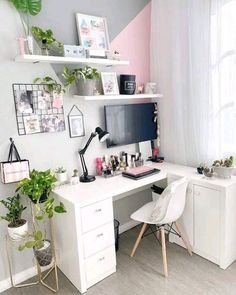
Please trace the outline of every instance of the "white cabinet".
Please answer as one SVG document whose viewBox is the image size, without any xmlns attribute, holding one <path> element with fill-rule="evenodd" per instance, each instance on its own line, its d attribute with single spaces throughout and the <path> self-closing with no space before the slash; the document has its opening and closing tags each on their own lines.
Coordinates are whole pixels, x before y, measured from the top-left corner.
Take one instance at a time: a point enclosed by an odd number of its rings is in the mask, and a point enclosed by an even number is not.
<svg viewBox="0 0 236 295">
<path fill-rule="evenodd" d="M 220 221 L 221 217 L 220 206 L 220 202 L 221 192 L 217 190 L 197 185 L 193 185 L 194 195 L 194 252 L 211 261 L 219 264 L 220 250 L 220 230 L 221 226 Z"/>
</svg>

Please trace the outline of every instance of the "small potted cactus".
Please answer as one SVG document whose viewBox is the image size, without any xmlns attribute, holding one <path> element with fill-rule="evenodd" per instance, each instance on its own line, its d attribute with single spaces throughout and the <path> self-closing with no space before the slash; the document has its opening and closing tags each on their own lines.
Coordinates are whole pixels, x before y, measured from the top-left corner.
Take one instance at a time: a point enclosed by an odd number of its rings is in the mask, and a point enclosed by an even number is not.
<svg viewBox="0 0 236 295">
<path fill-rule="evenodd" d="M 216 172 L 218 176 L 218 177 L 223 178 L 230 178 L 232 174 L 234 169 L 233 164 L 233 156 L 228 157 L 230 158 L 226 158 L 223 160 L 224 159 L 219 160 L 215 160 L 212 166 L 213 166 L 214 172 Z"/>
<path fill-rule="evenodd" d="M 68 182 L 67 181 L 67 173 L 65 168 L 61 167 L 60 167 L 55 170 L 55 174 L 57 179 L 60 184 Z"/>
</svg>

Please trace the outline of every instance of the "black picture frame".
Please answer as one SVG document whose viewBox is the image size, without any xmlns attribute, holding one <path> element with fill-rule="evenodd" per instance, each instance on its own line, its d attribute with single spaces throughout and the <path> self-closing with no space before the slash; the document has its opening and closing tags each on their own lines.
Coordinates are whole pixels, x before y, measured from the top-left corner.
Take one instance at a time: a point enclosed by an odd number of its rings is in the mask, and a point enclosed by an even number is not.
<svg viewBox="0 0 236 295">
<path fill-rule="evenodd" d="M 76 105 L 73 105 L 68 115 L 68 120 L 69 132 L 70 138 L 82 137 L 85 136 L 84 119 L 83 113 L 80 111 Z"/>
</svg>

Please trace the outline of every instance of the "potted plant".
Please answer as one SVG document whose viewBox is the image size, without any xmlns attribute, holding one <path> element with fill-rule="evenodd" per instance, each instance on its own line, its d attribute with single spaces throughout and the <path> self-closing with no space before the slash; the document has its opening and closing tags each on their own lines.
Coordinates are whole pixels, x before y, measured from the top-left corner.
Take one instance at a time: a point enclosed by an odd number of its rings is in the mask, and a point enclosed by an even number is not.
<svg viewBox="0 0 236 295">
<path fill-rule="evenodd" d="M 70 183 L 73 185 L 78 184 L 80 182 L 79 179 L 79 173 L 78 175 L 79 171 L 76 169 L 74 169 L 73 172 L 73 174 L 71 178 Z"/>
<path fill-rule="evenodd" d="M 18 191 L 23 195 L 28 197 L 36 206 L 36 218 L 39 220 L 43 219 L 43 218 L 46 213 L 48 217 L 52 219 L 54 212 L 58 213 L 62 213 L 66 212 L 64 204 L 60 202 L 59 205 L 54 205 L 54 198 L 50 197 L 50 193 L 55 186 L 57 179 L 54 174 L 50 170 L 42 171 L 33 170 L 30 174 L 30 178 L 27 178 L 19 182 L 17 191 Z"/>
<path fill-rule="evenodd" d="M 224 178 L 230 178 L 234 170 L 233 163 L 233 156 L 228 157 L 230 158 L 226 158 L 223 160 L 224 159 L 219 160 L 215 160 L 212 166 L 213 166 L 214 171 L 216 172 L 219 177 Z"/>
<path fill-rule="evenodd" d="M 44 239 L 43 234 L 41 230 L 37 230 L 31 234 L 29 234 L 27 238 L 27 242 L 26 242 L 18 247 L 18 251 L 22 251 L 25 249 L 33 249 L 35 257 L 37 260 L 40 266 L 45 266 L 49 265 L 52 261 L 53 253 L 52 255 L 52 250 L 51 241 L 47 239 Z"/>
<path fill-rule="evenodd" d="M 26 39 L 27 48 L 29 54 L 33 54 L 33 39 L 31 35 L 30 36 L 29 23 L 29 16 L 34 16 L 38 14 L 41 10 L 42 5 L 41 0 L 9 0 L 15 7 L 18 11 L 19 12 L 24 31 L 25 35 L 25 38 L 21 37 L 19 38 L 19 42 Z"/>
<path fill-rule="evenodd" d="M 47 87 L 47 91 L 50 92 L 54 93 L 58 95 L 63 95 L 65 92 L 65 88 L 59 83 L 56 80 L 49 76 L 46 76 L 42 78 L 38 77 L 33 80 L 33 83 L 45 84 Z"/>
<path fill-rule="evenodd" d="M 28 224 L 26 220 L 22 218 L 22 214 L 26 207 L 24 207 L 20 200 L 20 196 L 19 194 L 15 195 L 17 196 L 9 197 L 5 200 L 1 200 L 0 202 L 8 211 L 5 216 L 0 216 L 0 219 L 4 220 L 8 222 L 8 231 L 9 237 L 13 240 L 19 240 L 28 233 Z"/>
<path fill-rule="evenodd" d="M 56 177 L 59 183 L 65 183 L 67 180 L 67 173 L 65 168 L 61 167 L 57 168 L 55 171 Z"/>
<path fill-rule="evenodd" d="M 42 55 L 49 55 L 49 50 L 53 50 L 55 56 L 55 54 L 63 55 L 63 44 L 54 38 L 52 30 L 49 29 L 44 31 L 44 30 L 39 27 L 33 26 L 32 29 L 32 33 L 36 39 L 36 40 L 40 42 L 41 44 Z"/>
<path fill-rule="evenodd" d="M 67 68 L 69 67 L 64 67 L 63 71 L 61 74 L 65 80 L 65 84 L 66 86 L 70 86 L 75 83 L 77 85 L 78 93 L 79 95 L 84 96 L 90 96 L 95 94 L 97 90 L 97 87 L 96 87 L 98 80 L 100 77 L 99 71 L 95 68 L 94 68 L 87 66 L 86 67 L 77 69 L 73 69 L 71 70 Z"/>
</svg>

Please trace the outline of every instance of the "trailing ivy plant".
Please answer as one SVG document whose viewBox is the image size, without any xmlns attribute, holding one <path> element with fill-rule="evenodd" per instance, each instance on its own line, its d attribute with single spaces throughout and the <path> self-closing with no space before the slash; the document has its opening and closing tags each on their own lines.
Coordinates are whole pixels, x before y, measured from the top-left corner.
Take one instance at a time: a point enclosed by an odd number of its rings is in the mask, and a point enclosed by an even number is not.
<svg viewBox="0 0 236 295">
<path fill-rule="evenodd" d="M 50 92 L 56 92 L 58 94 L 65 93 L 65 88 L 59 83 L 57 83 L 57 81 L 49 76 L 46 76 L 42 78 L 38 77 L 34 79 L 33 83 L 46 84 L 47 86 L 47 91 Z"/>
</svg>

